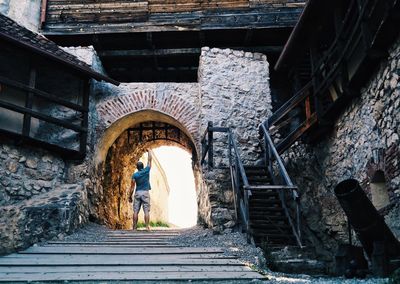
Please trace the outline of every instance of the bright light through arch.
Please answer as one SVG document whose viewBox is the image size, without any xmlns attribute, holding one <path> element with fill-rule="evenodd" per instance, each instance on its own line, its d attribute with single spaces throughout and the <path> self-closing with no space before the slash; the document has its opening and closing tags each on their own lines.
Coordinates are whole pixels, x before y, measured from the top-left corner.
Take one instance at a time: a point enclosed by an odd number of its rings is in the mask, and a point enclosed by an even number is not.
<svg viewBox="0 0 400 284">
<path fill-rule="evenodd" d="M 169 222 L 177 227 L 184 228 L 195 226 L 197 222 L 197 202 L 194 177 L 192 165 L 191 155 L 186 151 L 178 147 L 168 146 L 162 146 L 153 150 L 167 177 L 170 190 L 168 204 L 169 210 Z"/>
</svg>

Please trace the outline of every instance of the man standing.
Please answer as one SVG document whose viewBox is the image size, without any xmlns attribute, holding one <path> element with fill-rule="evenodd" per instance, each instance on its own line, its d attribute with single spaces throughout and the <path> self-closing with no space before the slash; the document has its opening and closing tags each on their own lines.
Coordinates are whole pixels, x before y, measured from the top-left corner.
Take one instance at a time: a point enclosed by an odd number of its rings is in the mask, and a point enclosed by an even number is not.
<svg viewBox="0 0 400 284">
<path fill-rule="evenodd" d="M 130 194 L 129 202 L 132 202 L 132 195 L 134 191 L 136 184 L 136 191 L 134 197 L 134 203 L 133 207 L 134 211 L 133 216 L 133 230 L 136 230 L 137 226 L 138 218 L 138 214 L 142 205 L 143 205 L 144 217 L 147 230 L 150 230 L 150 224 L 149 226 L 150 216 L 150 198 L 149 191 L 151 188 L 149 178 L 152 160 L 152 154 L 148 149 L 148 163 L 145 169 L 143 163 L 139 161 L 137 164 L 137 172 L 132 175 Z"/>
</svg>

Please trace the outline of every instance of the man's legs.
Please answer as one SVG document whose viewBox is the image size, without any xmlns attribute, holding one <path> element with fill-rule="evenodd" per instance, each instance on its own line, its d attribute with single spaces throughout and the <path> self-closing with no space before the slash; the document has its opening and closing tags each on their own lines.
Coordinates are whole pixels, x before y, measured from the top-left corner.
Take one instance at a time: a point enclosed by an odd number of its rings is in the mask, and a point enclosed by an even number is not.
<svg viewBox="0 0 400 284">
<path fill-rule="evenodd" d="M 134 212 L 133 215 L 133 230 L 136 230 L 137 228 L 138 217 L 138 213 Z"/>
<path fill-rule="evenodd" d="M 146 227 L 146 228 L 149 232 L 150 228 L 150 223 L 149 225 L 150 219 L 150 198 L 149 191 L 145 191 L 142 197 L 143 206 L 144 216 Z"/>
<path fill-rule="evenodd" d="M 136 192 L 134 197 L 133 214 L 133 230 L 135 230 L 137 229 L 138 215 L 141 205 L 142 202 L 139 194 Z"/>
</svg>

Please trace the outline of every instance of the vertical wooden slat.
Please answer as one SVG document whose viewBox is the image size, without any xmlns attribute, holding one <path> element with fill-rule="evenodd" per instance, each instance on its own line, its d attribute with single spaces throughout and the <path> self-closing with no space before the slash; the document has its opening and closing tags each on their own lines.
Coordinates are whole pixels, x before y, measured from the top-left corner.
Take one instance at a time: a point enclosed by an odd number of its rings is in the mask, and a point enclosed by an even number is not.
<svg viewBox="0 0 400 284">
<path fill-rule="evenodd" d="M 30 135 L 31 121 L 31 114 L 26 113 L 24 114 L 23 127 L 22 132 L 23 136 L 28 136 Z M 35 88 L 36 82 L 36 78 L 37 72 L 36 74 L 36 69 L 33 65 L 30 70 L 29 81 L 29 87 L 34 88 Z M 26 95 L 25 107 L 29 109 L 32 109 L 33 101 L 34 94 L 32 92 L 28 92 L 27 97 Z"/>
<path fill-rule="evenodd" d="M 42 0 L 41 2 L 41 6 L 40 23 L 40 27 L 43 27 L 43 23 L 44 24 L 46 20 L 47 4 L 47 0 Z"/>
<path fill-rule="evenodd" d="M 82 105 L 84 109 L 82 113 L 82 121 L 81 126 L 87 130 L 88 128 L 88 121 L 89 101 L 89 93 L 90 81 L 87 79 L 82 79 L 81 82 L 80 94 L 82 97 Z M 81 131 L 80 134 L 80 148 L 79 152 L 84 156 L 86 152 L 86 148 L 88 132 L 86 131 Z"/>
<path fill-rule="evenodd" d="M 310 96 L 307 96 L 305 100 L 305 104 L 306 120 L 306 125 L 309 126 L 311 117 L 311 111 Z"/>
</svg>

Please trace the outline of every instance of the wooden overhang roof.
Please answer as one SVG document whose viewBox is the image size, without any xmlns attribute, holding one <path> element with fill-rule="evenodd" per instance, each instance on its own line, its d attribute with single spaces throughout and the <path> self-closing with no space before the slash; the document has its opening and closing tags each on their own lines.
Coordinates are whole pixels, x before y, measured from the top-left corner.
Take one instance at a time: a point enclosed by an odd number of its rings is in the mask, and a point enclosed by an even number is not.
<svg viewBox="0 0 400 284">
<path fill-rule="evenodd" d="M 290 66 L 302 53 L 305 47 L 308 46 L 310 36 L 316 28 L 326 11 L 329 11 L 329 7 L 336 1 L 308 0 L 299 18 L 299 19 L 291 33 L 274 67 L 274 69 L 278 71 L 282 71 Z"/>
<path fill-rule="evenodd" d="M 80 60 L 75 56 L 61 49 L 58 45 L 41 35 L 33 32 L 19 25 L 14 21 L 0 13 L 0 38 L 4 39 L 15 44 L 47 58 L 63 64 L 76 71 L 91 78 L 93 78 L 99 81 L 105 81 L 119 86 L 119 82 L 93 70 L 89 65 Z"/>
</svg>

